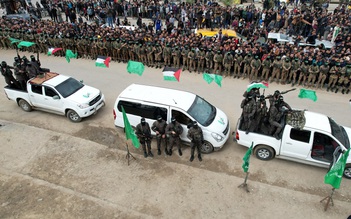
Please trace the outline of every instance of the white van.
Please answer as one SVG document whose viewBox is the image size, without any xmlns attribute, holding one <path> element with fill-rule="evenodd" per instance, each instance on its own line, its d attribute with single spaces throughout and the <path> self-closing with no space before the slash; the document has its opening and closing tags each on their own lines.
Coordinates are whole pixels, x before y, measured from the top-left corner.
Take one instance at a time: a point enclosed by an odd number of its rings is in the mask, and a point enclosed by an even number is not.
<svg viewBox="0 0 351 219">
<path fill-rule="evenodd" d="M 124 128 L 124 124 L 121 106 L 123 106 L 130 122 L 131 126 L 136 127 L 140 122 L 141 117 L 144 117 L 151 127 L 159 114 L 168 124 L 173 116 L 182 126 L 184 131 L 181 136 L 182 141 L 189 143 L 191 141 L 186 137 L 188 130 L 187 125 L 192 121 L 196 121 L 203 130 L 204 140 L 201 150 L 204 153 L 209 153 L 221 149 L 229 137 L 230 127 L 228 118 L 223 111 L 212 105 L 202 98 L 192 93 L 183 91 L 159 87 L 135 84 L 131 84 L 119 95 L 115 103 L 113 112 L 114 116 L 115 126 Z"/>
</svg>

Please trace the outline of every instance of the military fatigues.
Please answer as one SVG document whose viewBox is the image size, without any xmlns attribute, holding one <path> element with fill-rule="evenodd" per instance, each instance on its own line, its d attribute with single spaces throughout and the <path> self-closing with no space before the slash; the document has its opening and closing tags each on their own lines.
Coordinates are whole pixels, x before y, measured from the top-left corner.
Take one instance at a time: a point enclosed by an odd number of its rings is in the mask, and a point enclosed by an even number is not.
<svg viewBox="0 0 351 219">
<path fill-rule="evenodd" d="M 338 75 L 340 74 L 340 70 L 341 70 L 339 66 L 334 66 L 330 69 L 329 74 L 329 79 L 327 91 L 329 91 L 331 88 L 332 92 L 338 80 Z"/>
<path fill-rule="evenodd" d="M 154 67 L 154 53 L 155 49 L 154 48 L 150 43 L 147 48 L 147 55 L 148 65 L 152 67 Z"/>
<path fill-rule="evenodd" d="M 14 68 L 14 73 L 19 84 L 19 86 L 22 90 L 26 91 L 26 81 L 27 77 L 25 72 L 22 69 L 20 63 L 16 63 L 15 67 Z"/>
<path fill-rule="evenodd" d="M 232 54 L 230 53 L 232 52 L 227 52 L 224 57 L 223 61 L 223 65 L 225 69 L 225 77 L 228 76 L 232 75 L 231 74 L 231 69 L 233 64 L 234 58 Z"/>
<path fill-rule="evenodd" d="M 179 68 L 180 66 L 180 59 L 181 53 L 179 49 L 178 48 L 177 46 L 173 52 L 172 51 L 173 61 L 174 67 Z"/>
<path fill-rule="evenodd" d="M 277 83 L 279 83 L 279 80 L 282 67 L 282 61 L 279 59 L 277 59 L 273 61 L 273 69 L 271 79 L 270 81 L 272 84 L 273 80 L 276 80 Z"/>
<path fill-rule="evenodd" d="M 338 81 L 338 86 L 335 92 L 336 93 L 339 91 L 337 90 L 341 90 L 344 95 L 345 91 L 345 90 L 349 82 L 349 77 L 351 70 L 351 66 L 346 66 L 341 69 L 340 74 Z"/>
<path fill-rule="evenodd" d="M 200 48 L 200 50 L 198 54 L 198 73 L 203 73 L 205 69 L 204 70 L 205 58 L 206 54 L 204 50 L 202 49 L 204 48 Z"/>
<path fill-rule="evenodd" d="M 254 57 L 256 58 L 252 60 L 250 64 L 251 70 L 251 74 L 250 72 L 249 78 L 250 82 L 252 80 L 256 80 L 258 77 L 258 72 L 261 67 L 262 63 L 261 62 L 258 58 Z"/>
<path fill-rule="evenodd" d="M 242 62 L 244 64 L 243 75 L 243 79 L 247 78 L 246 77 L 247 75 L 248 77 L 251 72 L 251 63 L 252 59 L 251 54 L 247 54 L 249 55 L 246 55 Z"/>
<path fill-rule="evenodd" d="M 292 86 L 294 86 L 296 82 L 297 72 L 300 68 L 300 61 L 295 59 L 292 63 L 289 76 L 288 83 L 292 83 Z"/>
<path fill-rule="evenodd" d="M 156 45 L 156 48 L 154 54 L 155 52 L 155 56 L 156 68 L 161 68 L 162 64 L 161 62 L 162 60 L 162 53 L 163 51 L 161 46 L 160 45 Z"/>
<path fill-rule="evenodd" d="M 283 61 L 282 67 L 281 82 L 282 84 L 286 84 L 287 83 L 287 79 L 289 75 L 290 71 L 292 65 L 289 59 L 287 59 Z"/>
<path fill-rule="evenodd" d="M 213 58 L 214 64 L 214 71 L 213 73 L 217 74 L 217 70 L 219 70 L 218 74 L 222 74 L 222 66 L 223 56 L 219 50 L 217 53 L 217 54 L 214 55 L 214 60 Z"/>
<path fill-rule="evenodd" d="M 196 56 L 195 49 L 192 49 L 188 54 L 189 70 L 190 74 L 192 71 L 196 71 L 196 61 L 195 63 Z"/>
<path fill-rule="evenodd" d="M 171 122 L 166 127 L 166 133 L 169 138 L 168 152 L 170 156 L 171 155 L 172 155 L 174 143 L 178 148 L 178 151 L 180 156 L 182 156 L 181 145 L 181 141 L 180 136 L 183 132 L 183 129 L 180 123 L 176 122 L 175 123 Z"/>
<path fill-rule="evenodd" d="M 191 141 L 191 154 L 190 161 L 192 162 L 194 158 L 195 147 L 197 149 L 198 157 L 199 160 L 202 161 L 201 152 L 201 146 L 203 142 L 203 133 L 201 128 L 197 125 L 194 128 L 194 126 L 189 129 L 188 132 L 187 136 Z"/>
<path fill-rule="evenodd" d="M 250 98 L 244 103 L 242 103 L 243 107 L 243 114 L 244 130 L 246 131 L 246 135 L 247 134 L 255 129 L 254 125 L 256 108 L 256 103 L 254 98 Z"/>
<path fill-rule="evenodd" d="M 237 78 L 235 77 L 240 78 L 241 76 L 241 68 L 243 60 L 243 58 L 241 54 L 236 54 L 234 58 L 234 78 Z"/>
<path fill-rule="evenodd" d="M 263 68 L 261 78 L 263 80 L 268 81 L 269 76 L 271 67 L 272 67 L 272 63 L 270 59 L 271 58 L 266 58 L 262 63 Z"/>
<path fill-rule="evenodd" d="M 9 66 L 3 66 L 3 64 L 0 68 L 1 70 L 1 74 L 4 76 L 5 80 L 5 81 L 8 85 L 8 86 L 16 88 L 20 88 L 20 84 L 17 82 L 13 76 L 13 74 Z"/>
<path fill-rule="evenodd" d="M 264 96 L 256 103 L 255 122 L 256 122 L 254 132 L 256 132 L 264 134 L 269 134 L 269 133 L 265 124 L 266 120 L 267 118 L 268 120 L 268 109 L 266 105 L 266 101 L 264 98 Z"/>
<path fill-rule="evenodd" d="M 299 85 L 301 85 L 301 82 L 304 86 L 305 84 L 305 82 L 307 78 L 309 66 L 305 61 L 301 66 L 300 69 L 301 70 L 300 73 L 297 83 Z"/>
<path fill-rule="evenodd" d="M 271 131 L 271 135 L 272 133 L 274 138 L 279 139 L 279 134 L 283 127 L 282 126 L 280 123 L 281 118 L 282 116 L 282 112 L 280 112 L 280 111 L 277 104 L 274 104 L 270 106 L 269 113 L 269 122 L 271 126 L 272 130 Z M 275 130 L 273 129 L 276 128 Z"/>
<path fill-rule="evenodd" d="M 214 55 L 211 49 L 209 49 L 206 53 L 205 57 L 206 63 L 206 71 L 210 73 L 210 72 L 213 67 L 213 63 Z"/>
<path fill-rule="evenodd" d="M 147 53 L 146 48 L 143 47 L 141 43 L 139 46 L 140 61 L 145 64 L 147 63 L 147 55 L 146 55 Z"/>
<path fill-rule="evenodd" d="M 135 133 L 138 137 L 139 141 L 142 146 L 142 147 L 144 153 L 144 157 L 148 157 L 147 156 L 153 157 L 153 155 L 151 151 L 151 138 L 152 140 L 151 131 L 149 125 L 146 121 L 144 125 L 143 126 L 140 122 L 136 127 L 136 129 Z M 146 147 L 147 145 L 147 149 L 146 151 Z"/>
<path fill-rule="evenodd" d="M 163 142 L 165 153 L 166 154 L 168 154 L 167 147 L 166 129 L 167 124 L 165 120 L 161 119 L 162 120 L 156 120 L 153 124 L 151 128 L 156 134 L 156 138 L 157 144 L 158 155 L 162 154 L 161 153 L 161 145 Z"/>
<path fill-rule="evenodd" d="M 171 45 L 167 45 L 163 50 L 163 54 L 164 64 L 166 66 L 171 66 L 171 56 L 172 52 L 170 46 Z"/>
<path fill-rule="evenodd" d="M 318 81 L 316 82 L 317 88 L 320 87 L 318 88 L 322 88 L 324 87 L 324 83 L 326 79 L 329 72 L 329 66 L 327 63 L 323 65 L 320 68 L 319 76 L 318 77 Z"/>
<path fill-rule="evenodd" d="M 309 86 L 314 86 L 315 80 L 316 82 L 316 77 L 319 72 L 319 68 L 317 64 L 315 63 L 309 67 L 309 74 L 307 82 L 308 87 Z"/>
<path fill-rule="evenodd" d="M 188 56 L 189 51 L 186 45 L 182 50 L 181 55 L 182 55 L 182 59 L 183 71 L 186 70 L 188 70 L 189 69 Z"/>
</svg>

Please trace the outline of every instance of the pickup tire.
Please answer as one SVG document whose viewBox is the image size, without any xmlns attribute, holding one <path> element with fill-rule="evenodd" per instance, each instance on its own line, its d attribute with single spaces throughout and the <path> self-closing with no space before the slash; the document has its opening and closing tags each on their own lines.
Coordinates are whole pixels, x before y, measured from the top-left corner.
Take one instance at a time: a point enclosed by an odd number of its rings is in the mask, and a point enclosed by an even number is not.
<svg viewBox="0 0 351 219">
<path fill-rule="evenodd" d="M 351 164 L 346 164 L 343 174 L 345 178 L 350 179 L 351 179 Z"/>
<path fill-rule="evenodd" d="M 271 147 L 264 145 L 260 145 L 256 147 L 254 151 L 255 155 L 258 159 L 267 161 L 273 159 L 274 157 L 274 151 Z"/>
<path fill-rule="evenodd" d="M 23 110 L 27 112 L 28 112 L 32 111 L 32 107 L 26 100 L 22 99 L 21 98 L 18 102 L 19 107 Z"/>
<path fill-rule="evenodd" d="M 201 145 L 200 149 L 202 151 L 200 152 L 204 154 L 208 154 L 212 152 L 213 152 L 214 149 L 212 144 L 210 142 L 206 141 L 204 141 L 205 142 Z"/>
<path fill-rule="evenodd" d="M 76 123 L 81 121 L 83 119 L 73 110 L 68 110 L 68 111 L 66 115 L 69 120 Z"/>
</svg>

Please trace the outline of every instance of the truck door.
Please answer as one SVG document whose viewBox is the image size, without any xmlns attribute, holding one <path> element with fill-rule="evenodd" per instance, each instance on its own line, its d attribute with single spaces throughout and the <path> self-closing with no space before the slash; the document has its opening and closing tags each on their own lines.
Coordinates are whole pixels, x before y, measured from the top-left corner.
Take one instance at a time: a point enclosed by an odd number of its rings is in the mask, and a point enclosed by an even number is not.
<svg viewBox="0 0 351 219">
<path fill-rule="evenodd" d="M 45 108 L 45 102 L 43 92 L 43 87 L 42 85 L 32 84 L 31 87 L 31 93 L 29 94 L 31 102 L 32 102 L 33 106 L 41 108 Z"/>
<path fill-rule="evenodd" d="M 284 135 L 282 139 L 281 152 L 280 154 L 284 156 L 291 157 L 295 158 L 296 159 L 306 160 L 310 153 L 311 149 L 312 142 L 311 137 L 311 131 L 307 130 L 301 130 L 293 128 L 290 126 L 286 126 L 284 131 Z"/>
<path fill-rule="evenodd" d="M 191 122 L 192 122 L 192 119 L 190 118 L 184 113 L 179 110 L 175 109 L 171 109 L 171 117 L 177 118 L 176 119 L 181 125 L 183 129 L 183 132 L 180 137 L 182 141 L 190 142 L 188 141 L 190 141 L 187 137 L 188 129 L 187 125 Z"/>
<path fill-rule="evenodd" d="M 61 112 L 63 113 L 64 112 L 63 105 L 63 101 L 59 94 L 52 88 L 50 87 L 44 86 L 44 99 L 46 108 L 52 110 L 52 111 Z"/>
<path fill-rule="evenodd" d="M 311 151 L 309 158 L 310 159 L 314 162 L 329 164 L 333 161 L 333 157 L 334 153 L 337 148 L 341 148 L 337 141 L 330 136 L 327 135 L 319 132 L 315 132 L 313 136 L 313 143 Z"/>
</svg>

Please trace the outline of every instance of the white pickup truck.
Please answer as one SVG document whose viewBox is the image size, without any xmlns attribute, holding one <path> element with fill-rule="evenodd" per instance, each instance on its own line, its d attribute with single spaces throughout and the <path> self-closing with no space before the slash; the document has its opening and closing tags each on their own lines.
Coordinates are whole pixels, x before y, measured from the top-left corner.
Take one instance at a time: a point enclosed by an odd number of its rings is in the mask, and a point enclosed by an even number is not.
<svg viewBox="0 0 351 219">
<path fill-rule="evenodd" d="M 287 119 L 283 122 L 284 127 L 281 134 L 281 139 L 278 140 L 272 136 L 251 132 L 247 134 L 241 128 L 241 119 L 238 121 L 235 138 L 238 144 L 248 147 L 250 147 L 253 141 L 253 151 L 257 158 L 261 160 L 269 160 L 275 157 L 316 166 L 325 167 L 330 167 L 330 163 L 338 159 L 341 151 L 345 151 L 350 148 L 351 130 L 350 128 L 338 125 L 334 120 L 327 116 L 317 113 L 306 111 L 300 111 L 304 117 L 304 125 L 297 127 Z M 344 173 L 345 178 L 351 179 L 351 156 L 348 157 Z"/>
<path fill-rule="evenodd" d="M 87 117 L 97 112 L 101 107 L 105 105 L 105 99 L 101 91 L 95 88 L 85 85 L 73 78 L 55 73 L 49 72 L 42 77 L 38 77 L 28 80 L 27 85 L 27 91 L 17 89 L 6 86 L 4 89 L 8 99 L 14 101 L 25 111 L 29 112 L 33 109 L 36 109 L 53 113 L 64 115 L 72 122 L 80 122 L 83 117 Z"/>
</svg>

